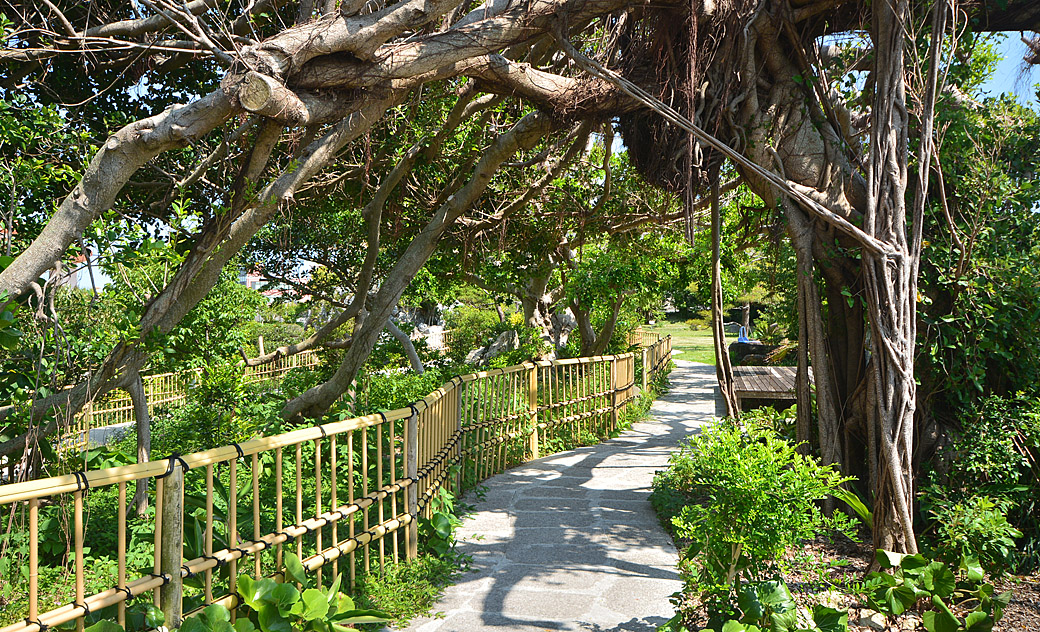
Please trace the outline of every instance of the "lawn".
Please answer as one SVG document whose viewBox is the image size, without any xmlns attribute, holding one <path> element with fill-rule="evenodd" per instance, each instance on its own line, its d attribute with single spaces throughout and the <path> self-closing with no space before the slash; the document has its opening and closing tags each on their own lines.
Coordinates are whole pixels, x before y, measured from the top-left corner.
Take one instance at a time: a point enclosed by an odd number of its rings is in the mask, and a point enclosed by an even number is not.
<svg viewBox="0 0 1040 632">
<path fill-rule="evenodd" d="M 672 346 L 674 354 L 673 358 L 710 364 L 715 364 L 715 358 L 712 333 L 710 329 L 704 329 L 697 331 L 693 331 L 682 321 L 673 322 L 661 321 L 648 329 L 654 332 L 672 336 Z M 736 338 L 727 338 L 727 345 Z"/>
</svg>

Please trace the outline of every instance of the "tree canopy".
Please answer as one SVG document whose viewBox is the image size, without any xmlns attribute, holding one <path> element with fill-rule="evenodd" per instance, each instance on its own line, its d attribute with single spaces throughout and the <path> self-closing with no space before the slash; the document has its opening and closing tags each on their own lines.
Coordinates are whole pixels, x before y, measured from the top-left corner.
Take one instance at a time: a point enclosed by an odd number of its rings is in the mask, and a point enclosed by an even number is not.
<svg viewBox="0 0 1040 632">
<path fill-rule="evenodd" d="M 51 297 L 80 256 L 111 272 L 128 297 L 120 337 L 95 344 L 87 361 L 20 373 L 22 401 L 0 408 L 0 455 L 11 455 L 104 392 L 123 386 L 200 322 L 207 299 L 232 265 L 258 265 L 291 284 L 302 260 L 321 264 L 347 295 L 306 288 L 335 308 L 327 321 L 304 339 L 247 359 L 258 364 L 334 341 L 346 351 L 327 380 L 284 403 L 283 417 L 319 417 L 348 389 L 415 276 L 441 269 L 515 293 L 531 322 L 546 317 L 544 297 L 554 289 L 580 315 L 588 303 L 648 293 L 659 274 L 671 275 L 684 250 L 667 228 L 685 224 L 691 238 L 725 160 L 770 213 L 780 212 L 796 256 L 802 438 L 810 438 L 808 365 L 815 371 L 816 434 L 824 461 L 865 479 L 874 495 L 877 545 L 914 552 L 911 509 L 915 421 L 919 399 L 914 373 L 921 273 L 943 286 L 931 300 L 969 306 L 988 290 L 972 277 L 971 253 L 985 251 L 999 232 L 978 217 L 999 217 L 1009 194 L 1020 208 L 1036 202 L 1006 158 L 1032 140 L 1002 135 L 996 110 L 983 117 L 966 107 L 958 86 L 970 79 L 974 38 L 983 31 L 1040 29 L 1040 8 L 1028 0 L 924 3 L 829 0 L 643 3 L 626 0 L 490 0 L 477 6 L 451 0 L 109 2 L 9 2 L 4 10 L 0 151 L 5 152 L 5 255 L 0 273 L 0 341 L 7 349 L 60 347 L 63 319 Z M 933 255 L 926 225 L 942 220 L 950 227 L 948 248 Z M 971 143 L 1000 168 L 948 162 Z M 981 184 L 994 194 L 969 212 L 956 192 Z M 935 325 L 943 341 L 963 341 L 964 329 L 940 315 Z M 597 333 L 582 325 L 583 351 L 601 351 L 610 326 Z M 993 273 L 1019 264 L 995 255 L 983 265 Z M 123 277 L 128 260 L 154 257 L 150 263 Z M 953 368 L 956 360 L 935 349 L 931 363 Z M 624 160 L 612 154 L 615 129 L 627 149 Z M 1029 232 L 1019 215 L 999 230 Z M 32 328 L 46 340 L 37 347 L 22 336 Z M 843 33 L 857 36 L 855 44 L 833 44 Z M 958 381 L 978 378 L 962 365 Z"/>
</svg>

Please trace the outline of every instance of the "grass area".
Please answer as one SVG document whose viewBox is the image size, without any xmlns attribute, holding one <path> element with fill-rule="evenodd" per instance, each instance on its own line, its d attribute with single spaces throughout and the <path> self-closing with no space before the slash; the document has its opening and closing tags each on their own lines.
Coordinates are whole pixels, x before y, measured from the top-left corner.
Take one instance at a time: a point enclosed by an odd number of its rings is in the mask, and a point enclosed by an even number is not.
<svg viewBox="0 0 1040 632">
<path fill-rule="evenodd" d="M 673 351 L 679 351 L 672 357 L 679 359 L 710 364 L 715 364 L 715 357 L 712 333 L 710 329 L 695 331 L 691 330 L 683 321 L 663 321 L 648 329 L 654 332 L 672 336 L 672 343 Z M 726 341 L 727 345 L 736 339 L 728 336 Z"/>
</svg>

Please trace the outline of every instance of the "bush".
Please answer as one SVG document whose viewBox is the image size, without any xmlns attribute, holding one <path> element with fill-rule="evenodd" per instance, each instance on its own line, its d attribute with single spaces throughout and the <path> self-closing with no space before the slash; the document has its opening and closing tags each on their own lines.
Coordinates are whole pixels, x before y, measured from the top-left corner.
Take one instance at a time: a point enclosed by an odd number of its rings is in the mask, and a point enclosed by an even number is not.
<svg viewBox="0 0 1040 632">
<path fill-rule="evenodd" d="M 365 607 L 377 609 L 386 612 L 395 627 L 404 627 L 411 619 L 428 613 L 435 604 L 445 587 L 450 584 L 459 571 L 458 563 L 454 560 L 430 555 L 423 555 L 414 561 L 395 563 L 387 562 L 384 574 L 371 573 L 361 578 L 356 589 L 356 600 Z"/>
<path fill-rule="evenodd" d="M 930 539 L 937 558 L 951 565 L 965 568 L 979 564 L 990 574 L 1003 575 L 1015 566 L 1015 538 L 1021 538 L 1023 534 L 1008 523 L 1006 513 L 1013 504 L 1008 500 L 982 495 L 970 496 L 960 501 L 951 501 L 932 488 L 925 500 L 933 519 L 934 529 Z"/>
<path fill-rule="evenodd" d="M 294 322 L 262 322 L 250 321 L 241 327 L 245 343 L 243 347 L 248 355 L 252 357 L 259 354 L 258 343 L 258 337 L 263 335 L 265 351 L 270 352 L 281 346 L 286 346 L 297 343 L 304 338 L 305 331 L 302 326 Z"/>
<path fill-rule="evenodd" d="M 1040 567 L 1040 399 L 1020 394 L 1014 398 L 991 397 L 982 399 L 970 412 L 961 417 L 961 429 L 951 444 L 940 451 L 936 466 L 940 474 L 933 475 L 932 484 L 924 488 L 922 505 L 937 507 L 975 502 L 972 497 L 984 495 L 1001 509 L 1011 527 L 1022 532 L 1022 541 L 1015 565 L 1019 572 L 1027 572 Z"/>
<path fill-rule="evenodd" d="M 797 406 L 793 405 L 779 412 L 773 406 L 765 406 L 741 413 L 741 422 L 747 426 L 775 433 L 787 441 L 792 442 L 796 440 Z"/>
<path fill-rule="evenodd" d="M 453 339 L 449 355 L 457 362 L 461 362 L 471 350 L 484 346 L 490 341 L 499 322 L 497 312 L 490 310 L 485 310 L 465 305 L 461 305 L 450 311 L 446 317 L 447 328 L 453 331 Z"/>
<path fill-rule="evenodd" d="M 684 324 L 692 331 L 698 331 L 710 329 L 710 318 L 692 318 L 686 320 Z"/>
<path fill-rule="evenodd" d="M 768 429 L 749 428 L 747 433 L 730 423 L 724 423 L 688 440 L 671 458 L 669 468 L 655 477 L 651 502 L 670 523 L 679 539 L 690 543 L 683 552 L 680 564 L 687 592 L 700 595 L 713 620 L 719 621 L 736 611 L 736 595 L 742 580 L 753 583 L 778 576 L 781 557 L 793 545 L 822 533 L 836 530 L 851 535 L 852 520 L 837 511 L 832 518 L 824 515 L 815 503 L 831 495 L 845 479 L 829 466 L 821 466 L 812 458 L 798 454 L 793 446 Z"/>
</svg>

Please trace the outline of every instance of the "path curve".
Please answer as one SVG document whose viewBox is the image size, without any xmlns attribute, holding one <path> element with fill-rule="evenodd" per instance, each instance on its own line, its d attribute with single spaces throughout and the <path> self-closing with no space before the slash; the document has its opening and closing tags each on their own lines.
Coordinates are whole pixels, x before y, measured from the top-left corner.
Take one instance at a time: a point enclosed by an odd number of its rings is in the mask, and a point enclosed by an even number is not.
<svg viewBox="0 0 1040 632">
<path fill-rule="evenodd" d="M 472 557 L 472 568 L 447 590 L 433 610 L 442 616 L 414 620 L 408 632 L 466 632 L 484 630 L 515 632 L 574 630 L 605 632 L 652 632 L 674 612 L 668 598 L 681 587 L 676 568 L 677 554 L 670 537 L 662 529 L 647 499 L 655 471 L 665 468 L 668 456 L 680 439 L 708 423 L 716 408 L 714 366 L 678 360 L 670 376 L 671 390 L 653 404 L 651 419 L 604 443 L 550 456 L 515 468 L 485 481 L 486 494 L 475 505 L 475 511 L 458 530 L 459 550 Z"/>
</svg>

